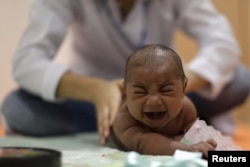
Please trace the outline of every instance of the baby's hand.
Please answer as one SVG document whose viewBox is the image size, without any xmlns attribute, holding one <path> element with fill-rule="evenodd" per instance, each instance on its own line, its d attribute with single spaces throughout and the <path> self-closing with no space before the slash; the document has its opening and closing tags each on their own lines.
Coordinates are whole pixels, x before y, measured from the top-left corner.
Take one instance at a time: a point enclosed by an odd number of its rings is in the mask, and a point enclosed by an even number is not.
<svg viewBox="0 0 250 167">
<path fill-rule="evenodd" d="M 202 141 L 190 146 L 189 150 L 187 151 L 196 152 L 202 152 L 203 156 L 203 157 L 207 159 L 208 157 L 208 151 L 214 151 L 217 145 L 218 144 L 214 141 L 216 140 L 210 139 L 206 141 Z"/>
</svg>

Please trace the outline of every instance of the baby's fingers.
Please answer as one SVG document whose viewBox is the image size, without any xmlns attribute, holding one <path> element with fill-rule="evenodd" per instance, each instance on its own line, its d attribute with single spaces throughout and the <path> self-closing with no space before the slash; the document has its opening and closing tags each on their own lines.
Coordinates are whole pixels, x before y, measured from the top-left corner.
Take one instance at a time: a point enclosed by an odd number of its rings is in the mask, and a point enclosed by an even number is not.
<svg viewBox="0 0 250 167">
<path fill-rule="evenodd" d="M 212 139 L 208 139 L 207 142 L 208 143 L 214 147 L 215 149 L 217 146 L 217 142 L 216 141 Z"/>
</svg>

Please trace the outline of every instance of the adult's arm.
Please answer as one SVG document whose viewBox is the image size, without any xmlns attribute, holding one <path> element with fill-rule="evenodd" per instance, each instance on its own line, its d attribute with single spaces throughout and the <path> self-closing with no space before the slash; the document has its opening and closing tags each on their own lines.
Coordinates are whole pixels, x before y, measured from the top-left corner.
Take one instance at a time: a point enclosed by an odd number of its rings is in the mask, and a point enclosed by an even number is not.
<svg viewBox="0 0 250 167">
<path fill-rule="evenodd" d="M 56 99 L 56 92 L 57 86 L 61 78 L 65 73 L 68 69 L 65 67 L 55 63 L 53 59 L 57 53 L 67 31 L 69 25 L 73 19 L 73 6 L 70 0 L 36 0 L 32 1 L 29 16 L 29 21 L 27 26 L 25 30 L 22 35 L 21 39 L 18 46 L 13 58 L 13 75 L 19 86 L 28 91 L 41 97 L 46 100 L 53 101 Z"/>
<path fill-rule="evenodd" d="M 62 78 L 58 86 L 57 93 L 58 97 L 75 99 L 80 100 L 86 100 L 91 102 L 95 105 L 97 113 L 98 129 L 100 137 L 100 143 L 105 144 L 107 139 L 110 134 L 110 127 L 112 124 L 121 102 L 122 98 L 123 84 L 123 80 L 119 80 L 107 81 L 101 79 L 83 76 L 67 72 Z"/>
<path fill-rule="evenodd" d="M 221 90 L 225 84 L 231 80 L 234 74 L 234 70 L 238 62 L 238 58 L 240 54 L 240 50 L 230 26 L 228 20 L 221 14 L 217 11 L 213 5 L 210 0 L 194 0 L 190 1 L 182 0 L 175 1 L 175 5 L 177 13 L 178 26 L 188 35 L 197 41 L 199 49 L 197 54 L 195 58 L 188 64 L 187 72 L 187 76 L 189 79 L 189 83 L 186 90 L 187 92 L 192 91 L 198 90 L 207 86 L 208 86 L 203 93 L 210 97 L 215 97 Z"/>
<path fill-rule="evenodd" d="M 101 143 L 105 143 L 106 139 L 109 134 L 109 129 L 120 103 L 121 98 L 120 83 L 115 81 L 108 82 L 103 80 L 75 74 L 71 72 L 65 67 L 55 63 L 53 59 L 57 53 L 64 38 L 68 28 L 71 22 L 74 21 L 74 2 L 71 0 L 36 0 L 32 2 L 30 14 L 29 23 L 23 34 L 17 50 L 14 56 L 13 63 L 13 73 L 14 77 L 20 86 L 30 92 L 39 96 L 48 101 L 54 101 L 59 98 L 85 100 L 92 102 L 96 106 L 97 112 L 99 134 L 100 134 Z"/>
</svg>

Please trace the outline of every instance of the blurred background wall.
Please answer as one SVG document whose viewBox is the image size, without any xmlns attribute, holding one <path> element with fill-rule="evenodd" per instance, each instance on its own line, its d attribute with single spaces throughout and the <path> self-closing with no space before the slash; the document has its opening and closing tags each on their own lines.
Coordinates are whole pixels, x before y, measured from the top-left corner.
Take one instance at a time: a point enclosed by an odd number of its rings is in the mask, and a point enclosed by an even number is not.
<svg viewBox="0 0 250 167">
<path fill-rule="evenodd" d="M 242 50 L 241 61 L 250 68 L 250 13 L 250 0 L 212 0 L 212 1 L 217 9 L 219 11 L 227 17 L 231 25 L 235 35 L 238 40 L 239 43 Z M 186 54 L 188 58 L 188 59 L 184 61 L 189 61 L 196 52 L 196 46 L 194 42 L 179 32 L 177 32 L 176 35 L 177 40 L 176 41 L 177 48 L 180 53 L 180 55 Z"/>
<path fill-rule="evenodd" d="M 8 92 L 13 88 L 15 87 L 15 84 L 11 76 L 11 58 L 14 51 L 17 45 L 20 36 L 27 22 L 27 13 L 30 1 L 28 0 L 0 0 L 0 102 L 6 94 Z"/>
<path fill-rule="evenodd" d="M 16 85 L 11 76 L 11 62 L 12 56 L 17 46 L 20 36 L 24 29 L 27 23 L 28 19 L 28 11 L 31 0 L 0 0 L 0 103 L 8 92 L 16 87 Z M 218 10 L 226 15 L 232 25 L 233 30 L 240 44 L 242 51 L 241 61 L 250 68 L 250 9 L 250 0 L 213 0 L 215 5 Z M 188 55 L 188 59 L 185 59 L 185 61 L 189 61 L 196 52 L 196 44 L 186 36 L 179 32 L 176 32 L 176 43 L 178 52 L 182 55 Z M 61 54 L 63 54 L 69 50 L 65 49 L 62 49 Z M 64 47 L 67 48 L 67 41 L 66 43 Z M 248 107 L 248 112 L 250 109 Z"/>
</svg>

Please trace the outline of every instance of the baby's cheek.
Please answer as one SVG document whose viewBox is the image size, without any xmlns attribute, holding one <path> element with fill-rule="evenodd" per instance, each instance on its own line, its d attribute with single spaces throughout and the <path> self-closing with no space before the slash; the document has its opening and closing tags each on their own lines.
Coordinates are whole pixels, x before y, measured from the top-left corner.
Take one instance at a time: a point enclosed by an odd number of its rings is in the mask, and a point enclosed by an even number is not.
<svg viewBox="0 0 250 167">
<path fill-rule="evenodd" d="M 174 101 L 169 101 L 167 104 L 168 111 L 171 112 L 168 114 L 173 115 L 177 115 L 180 111 L 182 107 L 182 103 L 180 101 L 172 100 Z"/>
<path fill-rule="evenodd" d="M 139 119 L 139 118 L 141 114 L 140 109 L 139 111 L 138 106 L 134 105 L 131 105 L 129 109 L 129 111 L 133 118 L 134 116 L 135 119 Z"/>
</svg>

